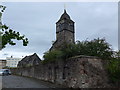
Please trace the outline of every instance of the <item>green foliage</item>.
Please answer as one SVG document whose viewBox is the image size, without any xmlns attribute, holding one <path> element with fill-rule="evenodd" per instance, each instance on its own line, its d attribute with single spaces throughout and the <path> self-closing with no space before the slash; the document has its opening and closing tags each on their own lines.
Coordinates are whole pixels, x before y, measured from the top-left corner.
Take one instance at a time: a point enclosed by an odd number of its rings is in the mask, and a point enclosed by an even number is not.
<svg viewBox="0 0 120 90">
<path fill-rule="evenodd" d="M 76 44 L 64 44 L 64 45 L 61 49 L 57 50 L 49 51 L 45 53 L 43 59 L 44 57 L 45 61 L 55 61 L 57 59 L 65 59 L 79 55 L 95 56 L 99 57 L 103 59 L 109 59 L 111 58 L 113 53 L 111 49 L 109 44 L 104 40 L 106 39 L 98 39 L 100 38 L 92 40 L 91 41 L 87 41 L 87 40 L 82 42 L 78 41 L 77 42 Z"/>
<path fill-rule="evenodd" d="M 1 8 L 0 15 L 0 50 L 6 47 L 7 44 L 12 45 L 16 45 L 16 43 L 12 40 L 22 40 L 23 44 L 23 46 L 27 46 L 28 42 L 28 41 L 27 37 L 26 39 L 24 35 L 20 35 L 20 33 L 15 31 L 11 29 L 6 25 L 3 25 L 1 19 L 2 19 L 2 15 L 6 7 L 1 5 L 0 6 L 0 10 Z"/>
<path fill-rule="evenodd" d="M 64 56 L 62 57 L 67 58 L 72 57 L 78 55 L 84 55 L 91 56 L 95 56 L 99 57 L 103 59 L 110 59 L 111 58 L 113 53 L 112 49 L 111 49 L 109 44 L 104 40 L 106 39 L 98 39 L 100 38 L 89 41 L 85 40 L 87 41 L 81 41 L 83 42 L 77 41 L 77 43 L 75 44 L 64 45 L 66 46 L 61 49 L 62 50 L 64 54 L 63 53 Z"/>
<path fill-rule="evenodd" d="M 75 44 L 65 44 L 67 45 L 63 46 L 63 48 L 61 48 L 62 53 L 63 51 L 63 56 L 60 58 L 66 59 L 70 57 L 72 57 L 78 55 L 79 55 L 79 47 Z"/>
<path fill-rule="evenodd" d="M 106 39 L 98 39 L 100 38 L 92 40 L 91 41 L 87 41 L 87 40 L 82 42 L 78 41 L 80 42 L 77 42 L 77 46 L 79 51 L 78 54 L 82 55 L 95 56 L 99 57 L 103 59 L 107 59 L 111 58 L 111 57 L 113 53 L 112 49 L 111 49 L 109 44 L 104 40 Z"/>
<path fill-rule="evenodd" d="M 46 54 L 43 56 L 44 60 L 43 63 L 52 62 L 53 62 L 57 59 L 61 59 L 61 58 L 63 55 L 62 51 L 58 50 L 52 50 L 54 51 L 49 51 L 43 54 Z"/>
<path fill-rule="evenodd" d="M 114 59 L 110 60 L 107 67 L 110 78 L 112 82 L 120 82 L 120 60 L 117 58 L 112 58 Z"/>
<path fill-rule="evenodd" d="M 57 50 L 49 51 L 44 54 L 44 58 L 43 63 L 51 62 L 55 62 L 53 61 L 61 59 L 63 60 L 67 60 L 65 59 L 72 57 L 79 55 L 95 56 L 99 57 L 99 58 L 108 60 L 107 68 L 109 75 L 111 81 L 115 83 L 118 82 L 120 82 L 120 51 L 116 52 L 112 51 L 112 49 L 111 49 L 109 44 L 104 40 L 106 39 L 98 39 L 100 38 L 89 41 L 85 40 L 87 41 L 81 41 L 83 42 L 77 41 L 77 43 L 75 44 L 67 44 L 65 43 L 63 47 L 61 49 Z"/>
</svg>

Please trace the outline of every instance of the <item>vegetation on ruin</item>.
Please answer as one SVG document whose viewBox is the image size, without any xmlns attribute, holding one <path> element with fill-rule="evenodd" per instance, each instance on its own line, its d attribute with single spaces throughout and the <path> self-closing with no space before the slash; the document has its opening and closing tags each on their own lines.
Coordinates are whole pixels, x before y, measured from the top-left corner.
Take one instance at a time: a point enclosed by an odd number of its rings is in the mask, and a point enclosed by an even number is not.
<svg viewBox="0 0 120 90">
<path fill-rule="evenodd" d="M 108 74 L 110 78 L 110 79 L 112 82 L 113 83 L 117 83 L 115 84 L 119 83 L 120 85 L 120 51 L 114 53 L 115 56 L 110 59 L 107 66 Z"/>
<path fill-rule="evenodd" d="M 103 59 L 109 59 L 113 56 L 113 52 L 111 48 L 110 47 L 110 46 L 106 41 L 105 39 L 98 39 L 100 38 L 89 41 L 87 40 L 81 42 L 79 41 L 76 42 L 76 44 L 66 44 L 60 49 L 49 51 L 44 54 L 43 58 L 48 61 L 51 61 L 51 59 L 55 60 L 56 59 L 61 59 L 59 58 L 64 59 L 65 59 L 79 55 L 94 56 L 96 56 Z"/>
<path fill-rule="evenodd" d="M 62 58 L 63 56 L 63 52 L 59 50 L 53 50 L 55 51 L 50 51 L 43 53 L 46 54 L 42 57 L 46 60 L 43 60 L 42 63 L 44 63 L 44 64 L 48 62 L 55 62 L 53 61 L 58 60 Z"/>
<path fill-rule="evenodd" d="M 43 59 L 44 57 L 44 61 L 41 61 L 44 63 L 57 61 L 55 60 L 66 60 L 68 58 L 73 57 L 79 55 L 94 56 L 96 56 L 104 60 L 107 60 L 108 64 L 106 65 L 108 72 L 109 77 L 110 75 L 110 80 L 113 82 L 120 82 L 120 51 L 118 52 L 113 51 L 111 47 L 112 46 L 108 44 L 110 43 L 107 43 L 105 39 L 103 39 L 97 38 L 99 39 L 95 39 L 90 41 L 86 40 L 81 42 L 82 41 L 78 41 L 74 44 L 68 44 L 70 45 L 65 44 L 64 47 L 63 47 L 60 49 L 49 51 L 45 53 L 44 54 Z"/>
<path fill-rule="evenodd" d="M 112 60 L 109 62 L 108 71 L 109 75 L 112 82 L 117 82 L 115 81 L 120 82 L 120 60 Z"/>
<path fill-rule="evenodd" d="M 0 6 L 0 50 L 1 50 L 6 47 L 7 44 L 12 45 L 16 45 L 16 43 L 12 40 L 22 40 L 23 44 L 23 46 L 27 46 L 28 42 L 28 38 L 25 38 L 25 35 L 20 35 L 20 33 L 13 30 L 8 27 L 7 25 L 3 24 L 2 23 L 2 15 L 4 12 L 6 7 L 1 5 Z"/>
</svg>

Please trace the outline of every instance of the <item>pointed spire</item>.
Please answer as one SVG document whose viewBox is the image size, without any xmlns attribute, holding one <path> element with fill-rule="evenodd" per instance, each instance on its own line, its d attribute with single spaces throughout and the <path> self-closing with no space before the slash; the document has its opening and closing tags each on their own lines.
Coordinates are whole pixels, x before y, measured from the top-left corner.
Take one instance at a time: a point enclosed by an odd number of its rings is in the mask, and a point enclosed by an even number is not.
<svg viewBox="0 0 120 90">
<path fill-rule="evenodd" d="M 69 15 L 67 13 L 66 9 L 66 5 L 64 3 L 64 11 L 59 20 L 59 21 L 63 19 L 71 20 Z"/>
<path fill-rule="evenodd" d="M 61 16 L 60 20 L 63 19 L 70 19 L 70 17 L 67 13 L 65 8 L 64 11 L 64 12 Z"/>
<path fill-rule="evenodd" d="M 66 9 L 64 9 L 64 13 L 66 13 Z"/>
</svg>

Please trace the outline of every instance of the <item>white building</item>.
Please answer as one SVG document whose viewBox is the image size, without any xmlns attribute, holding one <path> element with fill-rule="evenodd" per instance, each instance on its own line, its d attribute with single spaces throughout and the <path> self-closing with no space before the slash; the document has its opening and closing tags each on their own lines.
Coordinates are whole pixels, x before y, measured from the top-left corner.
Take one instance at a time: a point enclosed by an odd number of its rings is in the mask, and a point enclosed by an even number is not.
<svg viewBox="0 0 120 90">
<path fill-rule="evenodd" d="M 6 57 L 7 64 L 6 65 L 6 66 L 11 67 L 17 67 L 18 62 L 22 60 L 22 58 L 13 58 L 12 56 L 10 57 Z"/>
</svg>

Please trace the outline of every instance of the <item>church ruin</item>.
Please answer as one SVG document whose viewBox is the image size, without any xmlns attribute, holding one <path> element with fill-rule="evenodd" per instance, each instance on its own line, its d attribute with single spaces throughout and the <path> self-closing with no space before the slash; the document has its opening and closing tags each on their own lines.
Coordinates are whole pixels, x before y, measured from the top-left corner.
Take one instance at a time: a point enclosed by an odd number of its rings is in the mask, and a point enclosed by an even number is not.
<svg viewBox="0 0 120 90">
<path fill-rule="evenodd" d="M 12 73 L 23 76 L 31 77 L 46 81 L 65 86 L 69 88 L 101 88 L 110 87 L 109 82 L 108 75 L 102 59 L 92 56 L 87 56 L 81 55 L 69 58 L 65 60 L 57 60 L 53 63 L 49 62 L 45 64 L 41 62 L 43 61 L 38 57 L 36 53 L 30 56 L 27 56 L 20 61 L 18 65 L 18 68 L 15 68 L 11 69 Z M 75 42 L 75 35 L 74 37 L 75 32 L 74 25 L 74 21 L 72 21 L 70 17 L 67 13 L 65 9 L 63 13 L 58 21 L 57 23 L 56 21 L 56 41 L 55 41 L 49 51 L 61 48 L 65 43 L 70 44 L 74 44 Z"/>
</svg>

